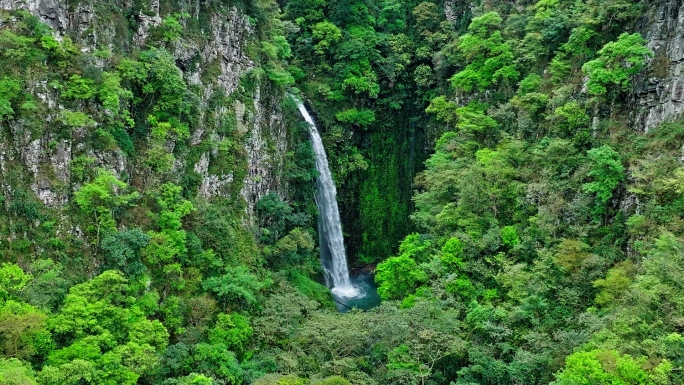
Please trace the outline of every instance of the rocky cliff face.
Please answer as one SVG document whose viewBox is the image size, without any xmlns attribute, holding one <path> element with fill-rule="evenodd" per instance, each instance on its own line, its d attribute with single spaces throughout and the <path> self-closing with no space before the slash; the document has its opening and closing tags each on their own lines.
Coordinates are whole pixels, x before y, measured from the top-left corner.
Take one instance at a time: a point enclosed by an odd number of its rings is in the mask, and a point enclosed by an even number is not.
<svg viewBox="0 0 684 385">
<path fill-rule="evenodd" d="M 198 122 L 189 139 L 190 149 L 182 156 L 176 156 L 174 171 L 193 170 L 201 179 L 197 193 L 207 199 L 217 196 L 243 197 L 246 203 L 247 222 L 253 222 L 256 201 L 273 189 L 283 196 L 285 187 L 280 176 L 287 147 L 287 131 L 280 105 L 283 94 L 263 81 L 247 90 L 240 81 L 259 65 L 245 53 L 250 44 L 258 44 L 256 29 L 245 13 L 233 5 L 210 9 L 206 3 L 180 1 L 173 4 L 174 10 L 166 9 L 164 14 L 181 13 L 196 19 L 202 16 L 201 26 L 202 36 L 196 39 L 182 38 L 167 48 L 173 55 L 185 81 L 199 97 Z M 13 121 L 0 135 L 0 185 L 4 194 L 11 193 L 11 183 L 7 181 L 8 163 L 21 162 L 30 180 L 30 188 L 45 205 L 55 208 L 64 206 L 78 186 L 73 183 L 70 169 L 77 152 L 95 160 L 89 167 L 101 167 L 112 171 L 120 177 L 136 175 L 147 183 L 150 179 L 118 149 L 105 151 L 91 147 L 82 140 L 85 134 L 76 129 L 69 139 L 59 138 L 48 130 L 27 129 L 22 121 Z M 153 0 L 136 9 L 130 2 L 83 1 L 74 6 L 58 0 L 0 0 L 0 10 L 25 9 L 52 28 L 56 39 L 60 41 L 66 36 L 79 43 L 83 51 L 105 50 L 123 52 L 142 49 L 147 45 L 152 31 L 163 23 L 159 0 Z M 247 163 L 246 172 L 237 173 L 212 166 L 222 156 L 218 146 L 224 139 L 220 126 L 230 121 L 242 136 Z M 32 84 L 31 91 L 45 106 L 45 125 L 55 121 L 63 108 L 54 89 L 43 79 Z M 208 108 L 216 94 L 225 95 L 230 104 Z M 202 152 L 197 156 L 189 156 L 198 149 Z"/>
<path fill-rule="evenodd" d="M 634 117 L 637 128 L 647 131 L 670 119 L 681 117 L 684 110 L 684 78 L 681 74 L 684 70 L 684 0 L 668 0 L 652 2 L 645 14 L 637 24 L 636 28 L 648 41 L 648 46 L 654 54 L 648 70 L 644 72 L 635 87 L 634 112 Z"/>
</svg>

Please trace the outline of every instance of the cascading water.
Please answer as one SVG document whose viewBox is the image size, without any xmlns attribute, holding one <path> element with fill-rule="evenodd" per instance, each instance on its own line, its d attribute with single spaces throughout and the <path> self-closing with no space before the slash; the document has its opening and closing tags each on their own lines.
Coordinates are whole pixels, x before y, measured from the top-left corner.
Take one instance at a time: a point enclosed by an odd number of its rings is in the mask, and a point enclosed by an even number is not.
<svg viewBox="0 0 684 385">
<path fill-rule="evenodd" d="M 352 285 L 349 274 L 336 195 L 336 188 L 328 164 L 326 153 L 319 133 L 311 117 L 302 102 L 298 98 L 293 97 L 302 115 L 309 125 L 309 131 L 315 156 L 316 169 L 318 170 L 316 202 L 319 210 L 318 224 L 321 262 L 325 273 L 326 282 L 334 294 L 340 297 L 349 298 L 359 295 L 358 289 Z"/>
</svg>

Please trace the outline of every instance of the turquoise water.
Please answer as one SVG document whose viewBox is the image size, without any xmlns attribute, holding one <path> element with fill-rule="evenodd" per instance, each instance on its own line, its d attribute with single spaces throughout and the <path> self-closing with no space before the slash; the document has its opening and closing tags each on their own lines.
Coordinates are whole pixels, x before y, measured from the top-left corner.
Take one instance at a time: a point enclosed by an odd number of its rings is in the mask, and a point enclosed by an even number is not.
<svg viewBox="0 0 684 385">
<path fill-rule="evenodd" d="M 379 305 L 381 299 L 377 292 L 377 286 L 374 280 L 374 275 L 370 273 L 363 273 L 356 276 L 351 277 L 351 281 L 352 285 L 358 288 L 360 294 L 356 297 L 348 298 L 340 297 L 334 294 L 333 295 L 338 310 L 343 313 L 348 311 L 354 308 L 358 308 L 362 310 L 368 310 Z"/>
</svg>

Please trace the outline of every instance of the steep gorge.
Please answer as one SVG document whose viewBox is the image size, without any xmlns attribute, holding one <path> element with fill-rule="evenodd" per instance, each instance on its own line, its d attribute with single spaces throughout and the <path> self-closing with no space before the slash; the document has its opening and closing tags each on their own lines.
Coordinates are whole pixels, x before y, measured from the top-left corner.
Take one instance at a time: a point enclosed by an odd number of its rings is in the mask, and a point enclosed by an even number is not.
<svg viewBox="0 0 684 385">
<path fill-rule="evenodd" d="M 544 384 L 573 385 L 598 378 L 607 383 L 665 385 L 683 382 L 681 260 L 684 247 L 683 89 L 682 79 L 684 1 L 574 0 L 505 1 L 295 0 L 283 1 L 89 0 L 0 0 L 0 256 L 0 383 L 19 372 L 29 384 L 208 384 L 315 385 L 432 384 L 445 385 Z M 316 225 L 316 168 L 307 125 L 288 93 L 301 94 L 319 126 L 336 186 L 351 267 L 375 267 L 382 304 L 373 311 L 338 314 L 322 281 Z"/>
</svg>

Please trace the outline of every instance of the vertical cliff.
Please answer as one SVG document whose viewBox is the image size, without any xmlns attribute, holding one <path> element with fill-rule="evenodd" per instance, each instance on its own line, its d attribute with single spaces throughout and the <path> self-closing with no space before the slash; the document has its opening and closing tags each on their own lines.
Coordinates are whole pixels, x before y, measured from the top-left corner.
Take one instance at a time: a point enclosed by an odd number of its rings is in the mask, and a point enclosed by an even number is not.
<svg viewBox="0 0 684 385">
<path fill-rule="evenodd" d="M 45 206 L 57 209 L 64 207 L 81 184 L 72 174 L 75 160 L 87 160 L 88 167 L 109 169 L 120 178 L 139 184 L 154 185 L 162 180 L 189 181 L 197 195 L 207 199 L 217 196 L 244 199 L 247 222 L 253 223 L 256 202 L 271 190 L 285 196 L 285 184 L 281 172 L 287 147 L 287 129 L 281 106 L 283 92 L 264 76 L 258 52 L 261 31 L 255 18 L 244 4 L 179 1 L 122 2 L 116 1 L 82 1 L 74 3 L 50 0 L 11 1 L 1 0 L 0 9 L 5 10 L 0 23 L 4 28 L 17 23 L 16 10 L 26 10 L 50 27 L 56 41 L 70 40 L 82 54 L 83 71 L 97 75 L 116 65 L 123 57 L 153 48 L 161 48 L 169 52 L 188 90 L 183 97 L 191 102 L 189 137 L 183 140 L 169 139 L 163 144 L 167 152 L 173 154 L 173 167 L 164 174 L 122 150 L 121 145 L 103 146 L 93 145 L 91 131 L 104 128 L 106 113 L 90 112 L 93 107 L 87 102 L 77 105 L 66 102 L 61 89 L 43 73 L 30 80 L 27 91 L 34 96 L 41 116 L 32 122 L 22 119 L 0 121 L 0 185 L 4 196 L 11 196 L 16 181 L 11 180 L 11 167 Z M 64 111 L 76 112 L 85 111 L 92 120 L 78 127 L 67 137 L 61 134 Z M 144 153 L 150 148 L 144 143 L 136 148 L 137 153 Z M 141 113 L 135 125 L 129 131 L 145 123 Z"/>
<path fill-rule="evenodd" d="M 664 121 L 680 117 L 684 109 L 684 80 L 681 75 L 684 68 L 684 2 L 677 0 L 652 2 L 649 6 L 648 10 L 638 22 L 636 28 L 648 41 L 648 46 L 654 54 L 647 71 L 641 74 L 640 78 L 635 87 L 634 102 L 634 117 L 637 128 L 646 131 L 654 128 Z"/>
</svg>

